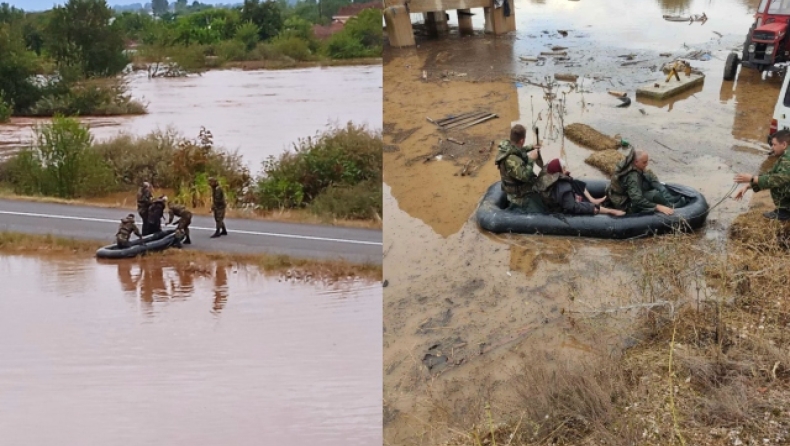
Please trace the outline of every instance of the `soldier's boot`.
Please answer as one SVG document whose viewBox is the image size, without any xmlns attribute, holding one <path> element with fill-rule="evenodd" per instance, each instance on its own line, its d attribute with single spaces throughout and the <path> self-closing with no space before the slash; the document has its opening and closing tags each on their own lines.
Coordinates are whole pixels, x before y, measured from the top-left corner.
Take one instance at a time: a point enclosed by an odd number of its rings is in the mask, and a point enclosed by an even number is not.
<svg viewBox="0 0 790 446">
<path fill-rule="evenodd" d="M 212 238 L 216 238 L 220 237 L 220 231 L 218 230 L 211 236 L 209 237 Z"/>
<path fill-rule="evenodd" d="M 189 236 L 187 235 L 182 243 L 185 244 L 191 244 L 191 240 Z"/>
<path fill-rule="evenodd" d="M 773 211 L 764 213 L 763 216 L 769 219 L 774 219 L 784 221 L 790 220 L 790 210 L 780 208 Z"/>
<path fill-rule="evenodd" d="M 228 235 L 224 222 L 222 224 L 220 235 Z"/>
</svg>

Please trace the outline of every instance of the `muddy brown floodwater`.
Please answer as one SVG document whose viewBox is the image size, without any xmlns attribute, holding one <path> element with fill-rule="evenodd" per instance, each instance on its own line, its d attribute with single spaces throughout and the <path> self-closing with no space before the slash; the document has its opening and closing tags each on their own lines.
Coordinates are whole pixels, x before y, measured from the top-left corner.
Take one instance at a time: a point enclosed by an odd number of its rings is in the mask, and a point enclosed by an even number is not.
<svg viewBox="0 0 790 446">
<path fill-rule="evenodd" d="M 735 82 L 722 82 L 723 63 L 730 50 L 743 44 L 757 1 L 538 0 L 516 2 L 516 35 L 496 37 L 480 35 L 460 37 L 455 33 L 438 40 L 419 39 L 417 48 L 385 49 L 384 87 L 385 277 L 389 282 L 384 299 L 384 415 L 386 444 L 439 444 L 448 432 L 468 429 L 485 402 L 506 400 L 513 388 L 514 371 L 527 359 L 551 365 L 603 345 L 614 353 L 623 349 L 624 336 L 602 337 L 593 320 L 583 329 L 570 318 L 629 303 L 638 280 L 637 259 L 654 244 L 649 240 L 621 242 L 573 238 L 510 235 L 496 236 L 482 233 L 471 218 L 482 194 L 498 177 L 489 143 L 507 138 L 512 123 L 539 126 L 545 160 L 564 156 L 575 178 L 606 178 L 603 173 L 583 162 L 593 152 L 562 138 L 561 124 L 584 123 L 608 135 L 620 134 L 635 146 L 650 151 L 651 168 L 664 181 L 687 184 L 700 190 L 712 205 L 723 198 L 732 185 L 733 174 L 766 169 L 765 140 L 781 82 L 778 76 L 765 78 L 744 68 Z M 707 74 L 703 86 L 662 102 L 634 98 L 637 86 L 664 80 L 661 64 L 696 51 L 709 52 L 710 60 L 691 60 L 692 66 Z M 499 118 L 459 131 L 442 133 L 426 120 L 477 109 L 495 112 Z M 699 237 L 720 239 L 735 216 L 745 211 L 750 203 L 726 200 L 712 211 Z M 549 107 L 556 109 L 559 101 L 546 101 L 542 89 L 533 85 L 556 73 L 580 75 L 575 88 L 561 81 L 554 92 L 565 103 L 566 115 L 549 119 Z M 547 59 L 543 65 L 521 61 L 520 56 L 535 56 L 556 46 L 567 47 L 568 60 Z M 702 14 L 710 18 L 705 24 L 664 22 L 662 14 Z M 625 109 L 607 90 L 625 90 L 634 102 Z M 512 415 L 505 406 L 493 406 L 496 420 Z M 446 142 L 448 137 L 467 143 L 462 146 Z"/>
<path fill-rule="evenodd" d="M 171 79 L 148 79 L 145 73 L 139 72 L 131 76 L 130 90 L 133 97 L 149 104 L 147 116 L 86 118 L 96 138 L 103 139 L 114 136 L 120 131 L 141 135 L 171 126 L 189 138 L 197 137 L 201 125 L 212 131 L 215 144 L 230 150 L 238 149 L 254 173 L 258 173 L 261 162 L 271 155 L 279 155 L 299 139 L 308 137 L 326 128 L 327 124 L 345 125 L 349 121 L 376 129 L 381 129 L 382 66 L 353 66 L 272 71 L 212 70 L 199 76 Z M 0 125 L 0 152 L 14 150 L 30 141 L 32 136 L 31 124 L 40 120 L 14 118 L 9 125 Z"/>
<path fill-rule="evenodd" d="M 366 446 L 381 443 L 381 282 L 307 283 L 263 276 L 257 269 L 237 265 L 209 264 L 179 270 L 153 259 L 109 262 L 86 259 L 0 255 L 0 412 L 0 436 L 3 444 L 188 445 L 256 445 L 265 444 Z"/>
</svg>

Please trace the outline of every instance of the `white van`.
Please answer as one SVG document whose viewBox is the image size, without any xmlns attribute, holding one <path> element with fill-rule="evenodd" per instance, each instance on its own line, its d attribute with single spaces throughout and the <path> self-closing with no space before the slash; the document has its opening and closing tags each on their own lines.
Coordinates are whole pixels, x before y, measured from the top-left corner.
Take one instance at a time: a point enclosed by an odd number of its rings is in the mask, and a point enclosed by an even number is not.
<svg viewBox="0 0 790 446">
<path fill-rule="evenodd" d="M 790 129 L 790 90 L 787 85 L 790 81 L 790 69 L 786 69 L 784 79 L 782 85 L 775 107 L 770 127 L 768 138 L 768 143 L 770 146 L 770 141 L 773 134 L 782 129 Z"/>
</svg>

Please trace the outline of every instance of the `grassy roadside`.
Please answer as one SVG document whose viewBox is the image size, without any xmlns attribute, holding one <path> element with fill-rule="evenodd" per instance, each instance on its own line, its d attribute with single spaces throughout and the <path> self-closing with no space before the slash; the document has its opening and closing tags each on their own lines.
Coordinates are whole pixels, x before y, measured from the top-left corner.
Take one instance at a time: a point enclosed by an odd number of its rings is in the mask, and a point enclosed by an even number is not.
<svg viewBox="0 0 790 446">
<path fill-rule="evenodd" d="M 226 213 L 226 218 L 237 218 L 288 223 L 293 223 L 336 226 L 354 228 L 382 230 L 384 221 L 380 218 L 374 221 L 366 220 L 334 219 L 322 218 L 305 209 L 288 209 L 272 211 L 228 209 Z M 15 194 L 8 188 L 0 186 L 0 199 L 23 201 L 38 203 L 49 203 L 128 210 L 136 212 L 135 191 L 129 191 L 126 197 L 121 199 L 117 193 L 105 198 L 83 199 L 65 199 L 54 197 L 21 195 Z M 194 215 L 212 216 L 210 205 L 199 208 L 191 209 Z"/>
<path fill-rule="evenodd" d="M 151 253 L 147 257 L 163 258 L 176 265 L 185 265 L 204 262 L 226 262 L 253 265 L 268 273 L 284 273 L 299 277 L 306 277 L 310 276 L 314 279 L 330 279 L 335 280 L 350 277 L 358 277 L 369 280 L 382 280 L 382 266 L 373 264 L 357 264 L 340 260 L 320 260 L 300 259 L 283 255 L 259 254 L 242 254 L 203 252 L 196 250 L 187 250 L 171 249 L 157 253 Z M 1 231 L 0 236 L 0 253 L 15 254 L 62 254 L 91 255 L 106 243 L 46 235 L 36 235 Z"/>
</svg>

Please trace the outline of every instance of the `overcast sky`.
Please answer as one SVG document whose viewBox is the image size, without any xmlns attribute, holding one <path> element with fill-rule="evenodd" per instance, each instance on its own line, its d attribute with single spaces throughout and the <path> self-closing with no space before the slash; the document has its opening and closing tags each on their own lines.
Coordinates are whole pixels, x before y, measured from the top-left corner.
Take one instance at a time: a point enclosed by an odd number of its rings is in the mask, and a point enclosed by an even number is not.
<svg viewBox="0 0 790 446">
<path fill-rule="evenodd" d="M 10 5 L 30 11 L 36 11 L 50 9 L 55 5 L 63 5 L 68 0 L 0 0 L 0 3 L 9 3 Z M 107 2 L 110 6 L 125 5 L 136 3 L 144 4 L 149 2 L 152 0 L 108 0 Z M 224 0 L 201 0 L 201 3 L 210 4 L 225 3 L 223 4 L 234 3 L 238 1 Z M 193 0 L 189 0 L 188 3 L 191 4 Z"/>
</svg>

